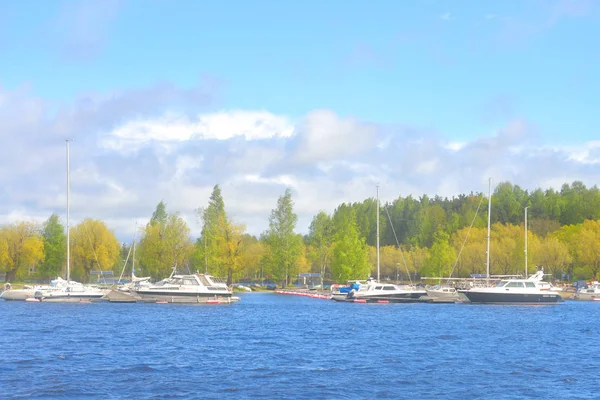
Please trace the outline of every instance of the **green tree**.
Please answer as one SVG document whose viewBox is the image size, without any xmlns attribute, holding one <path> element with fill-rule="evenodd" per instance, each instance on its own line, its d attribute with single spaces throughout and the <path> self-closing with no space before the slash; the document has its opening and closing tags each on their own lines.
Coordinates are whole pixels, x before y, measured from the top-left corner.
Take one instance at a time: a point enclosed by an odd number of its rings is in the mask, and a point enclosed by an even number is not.
<svg viewBox="0 0 600 400">
<path fill-rule="evenodd" d="M 332 218 L 323 211 L 320 211 L 313 219 L 309 228 L 308 241 L 310 248 L 309 253 L 310 257 L 318 267 L 322 277 L 325 277 L 331 257 L 332 249 L 333 233 Z"/>
<path fill-rule="evenodd" d="M 154 225 L 157 224 L 164 226 L 167 222 L 168 216 L 166 209 L 166 203 L 163 202 L 165 201 L 160 201 L 157 206 L 151 217 L 150 222 L 150 224 Z"/>
<path fill-rule="evenodd" d="M 215 185 L 210 197 L 208 207 L 198 209 L 198 214 L 202 222 L 202 227 L 201 236 L 196 242 L 195 255 L 196 263 L 204 264 L 202 270 L 219 274 L 218 270 L 221 266 L 223 261 L 223 256 L 225 251 L 222 247 L 224 242 L 224 235 L 226 231 L 228 222 L 225 209 L 225 205 L 219 185 Z"/>
<path fill-rule="evenodd" d="M 290 189 L 288 188 L 283 195 L 279 197 L 276 208 L 272 210 L 269 220 L 269 229 L 262 235 L 262 239 L 269 250 L 271 260 L 272 274 L 278 279 L 284 282 L 283 284 L 287 286 L 290 281 L 290 276 L 294 269 L 298 267 L 298 263 L 301 255 L 302 245 L 302 237 L 294 232 L 297 222 L 297 217 L 293 210 L 293 203 Z"/>
<path fill-rule="evenodd" d="M 139 246 L 139 260 L 144 269 L 144 273 L 150 275 L 156 279 L 161 279 L 169 275 L 173 269 L 181 268 L 188 265 L 193 251 L 193 245 L 190 238 L 190 231 L 185 221 L 177 214 L 168 214 L 164 225 L 150 222 L 145 228 Z"/>
<path fill-rule="evenodd" d="M 449 235 L 442 231 L 438 231 L 435 235 L 434 242 L 429 252 L 429 256 L 425 263 L 425 269 L 422 273 L 432 277 L 449 277 L 456 259 L 456 253 L 454 248 L 449 244 Z"/>
<path fill-rule="evenodd" d="M 39 277 L 46 278 L 55 277 L 60 275 L 66 261 L 66 237 L 64 227 L 60 222 L 58 215 L 53 213 L 44 224 L 42 235 L 44 239 L 44 251 L 45 257 L 38 270 Z"/>
<path fill-rule="evenodd" d="M 343 282 L 352 279 L 365 279 L 371 274 L 372 266 L 369 262 L 369 250 L 364 238 L 359 235 L 355 216 L 353 210 L 347 215 L 336 223 L 336 230 L 335 243 L 333 247 L 333 256 L 331 266 L 333 278 L 339 282 Z"/>
</svg>

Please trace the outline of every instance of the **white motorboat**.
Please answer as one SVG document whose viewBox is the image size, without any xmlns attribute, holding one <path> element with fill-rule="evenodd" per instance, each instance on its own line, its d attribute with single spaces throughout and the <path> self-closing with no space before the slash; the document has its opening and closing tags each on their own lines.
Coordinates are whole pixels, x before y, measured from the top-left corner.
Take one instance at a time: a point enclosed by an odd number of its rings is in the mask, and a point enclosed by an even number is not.
<svg viewBox="0 0 600 400">
<path fill-rule="evenodd" d="M 100 301 L 106 293 L 106 291 L 74 281 L 63 281 L 67 283 L 60 287 L 49 289 L 44 288 L 36 291 L 34 297 L 39 300 L 45 302 L 81 302 Z"/>
<path fill-rule="evenodd" d="M 142 302 L 204 304 L 227 304 L 239 301 L 239 297 L 233 296 L 233 292 L 222 279 L 217 278 L 207 274 L 191 274 L 189 275 L 174 275 L 154 284 L 142 285 L 131 288 L 129 294 L 136 301 Z M 112 292 L 107 295 L 107 299 L 111 301 Z"/>
<path fill-rule="evenodd" d="M 420 289 L 409 285 L 399 285 L 388 283 L 381 283 L 371 279 L 364 283 L 353 281 L 348 291 L 338 291 L 335 293 L 332 292 L 332 299 L 336 301 L 355 302 L 365 302 L 369 303 L 374 302 L 388 302 L 392 303 L 405 302 L 412 302 L 421 301 L 420 298 L 428 293 L 424 289 Z"/>
<path fill-rule="evenodd" d="M 456 288 L 453 286 L 445 284 L 439 284 L 425 288 L 427 296 L 435 300 L 436 299 L 451 300 L 460 301 L 461 298 Z"/>
<path fill-rule="evenodd" d="M 584 300 L 589 301 L 596 300 L 600 300 L 600 282 L 593 282 L 592 284 L 583 288 L 580 288 L 577 292 L 573 297 L 574 299 L 579 300 Z"/>
<path fill-rule="evenodd" d="M 2 293 L 0 293 L 0 298 L 9 301 L 25 301 L 34 298 L 36 291 L 43 289 L 50 289 L 50 286 L 46 285 L 35 285 L 33 286 L 29 285 L 25 285 L 20 289 L 13 289 L 11 283 L 7 283 L 4 285 L 4 289 Z"/>
<path fill-rule="evenodd" d="M 50 285 L 24 285 L 22 289 L 13 289 L 9 282 L 4 285 L 4 291 L 0 294 L 0 298 L 11 301 L 25 301 L 36 298 L 36 293 L 38 293 L 38 300 L 39 298 L 39 292 L 43 292 L 60 291 L 68 286 L 67 281 L 59 277 L 57 279 L 50 281 Z"/>
</svg>

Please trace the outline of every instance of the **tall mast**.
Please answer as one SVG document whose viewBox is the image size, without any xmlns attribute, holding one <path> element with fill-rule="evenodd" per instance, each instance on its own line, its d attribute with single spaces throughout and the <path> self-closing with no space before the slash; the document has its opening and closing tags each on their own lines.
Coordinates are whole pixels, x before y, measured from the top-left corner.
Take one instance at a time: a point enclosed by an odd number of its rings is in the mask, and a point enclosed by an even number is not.
<svg viewBox="0 0 600 400">
<path fill-rule="evenodd" d="M 486 271 L 487 283 L 489 287 L 490 271 L 490 238 L 491 216 L 491 189 L 492 179 L 490 176 L 489 181 L 489 185 L 488 208 L 488 218 L 487 241 L 486 264 Z"/>
<path fill-rule="evenodd" d="M 379 229 L 379 185 L 377 185 L 377 219 L 376 217 L 377 225 L 377 276 L 377 281 L 381 280 L 380 279 L 380 245 L 379 240 L 380 242 Z"/>
<path fill-rule="evenodd" d="M 66 224 L 67 234 L 67 282 L 71 281 L 70 280 L 70 214 L 69 207 L 70 185 L 70 158 L 69 145 L 70 139 L 66 139 L 66 154 L 67 158 L 66 162 L 67 174 L 67 220 Z"/>
<path fill-rule="evenodd" d="M 137 220 L 135 224 L 135 229 L 133 239 L 133 249 L 132 268 L 132 281 L 134 280 L 135 274 L 135 256 L 136 244 L 137 226 Z"/>
<path fill-rule="evenodd" d="M 525 245 L 524 249 L 525 259 L 525 277 L 527 280 L 528 274 L 528 253 L 527 255 L 528 249 L 528 225 L 527 227 L 528 222 L 527 213 L 527 209 L 530 207 L 528 206 L 524 208 L 525 210 Z"/>
</svg>

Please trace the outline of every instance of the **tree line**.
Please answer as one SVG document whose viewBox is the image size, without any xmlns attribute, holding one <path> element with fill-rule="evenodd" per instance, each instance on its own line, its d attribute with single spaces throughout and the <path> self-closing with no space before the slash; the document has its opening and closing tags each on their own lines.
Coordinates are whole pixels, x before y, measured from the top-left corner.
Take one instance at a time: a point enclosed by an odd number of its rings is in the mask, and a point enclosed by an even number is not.
<svg viewBox="0 0 600 400">
<path fill-rule="evenodd" d="M 92 271 L 113 271 L 118 277 L 124 269 L 124 260 L 135 254 L 136 274 L 162 279 L 175 270 L 182 272 L 204 272 L 227 278 L 228 283 L 243 280 L 268 280 L 285 285 L 291 283 L 299 273 L 318 272 L 328 280 L 342 282 L 348 279 L 363 279 L 376 274 L 377 202 L 373 197 L 357 203 L 342 203 L 331 214 L 321 211 L 313 217 L 307 235 L 296 233 L 297 218 L 290 189 L 285 190 L 270 213 L 268 229 L 257 237 L 246 233 L 245 226 L 229 217 L 219 184 L 215 185 L 207 205 L 196 210 L 202 229 L 199 238 L 191 238 L 189 226 L 177 212 L 169 213 L 166 204 L 161 201 L 135 241 L 135 252 L 131 252 L 132 243 L 119 243 L 114 234 L 102 221 L 87 218 L 71 228 L 71 278 L 87 282 Z M 600 267 L 600 192 L 597 187 L 587 188 L 582 182 L 562 185 L 561 191 L 538 189 L 530 192 L 508 182 L 498 184 L 492 196 L 490 250 L 490 270 L 492 274 L 524 274 L 526 263 L 531 274 L 540 265 L 555 279 L 590 279 L 596 277 Z M 423 277 L 463 277 L 486 272 L 487 220 L 487 196 L 481 192 L 451 198 L 402 196 L 380 205 L 380 277 L 395 280 L 419 279 Z M 25 221 L 0 226 L 0 269 L 9 281 L 31 278 L 45 280 L 64 274 L 66 259 L 66 230 L 54 213 L 42 226 Z M 524 212 L 528 208 L 528 247 L 525 253 Z M 132 273 L 129 265 L 127 275 Z"/>
</svg>

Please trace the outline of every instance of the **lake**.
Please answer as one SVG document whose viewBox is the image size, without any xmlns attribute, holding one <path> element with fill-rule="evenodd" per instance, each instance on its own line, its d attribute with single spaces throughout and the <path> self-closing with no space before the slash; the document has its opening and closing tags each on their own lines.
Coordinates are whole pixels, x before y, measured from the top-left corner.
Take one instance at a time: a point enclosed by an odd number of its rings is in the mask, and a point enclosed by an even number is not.
<svg viewBox="0 0 600 400">
<path fill-rule="evenodd" d="M 355 304 L 268 293 L 241 293 L 241 302 L 231 305 L 112 304 L 108 303 L 80 304 L 33 303 L 0 301 L 0 347 L 3 353 L 0 369 L 0 399 L 96 398 L 101 399 L 222 399 L 231 398 L 296 399 L 382 399 L 386 398 L 455 399 L 514 399 L 529 398 L 588 399 L 600 397 L 598 374 L 600 366 L 600 302 L 567 301 L 555 306 L 508 306 L 453 304 Z"/>
</svg>

